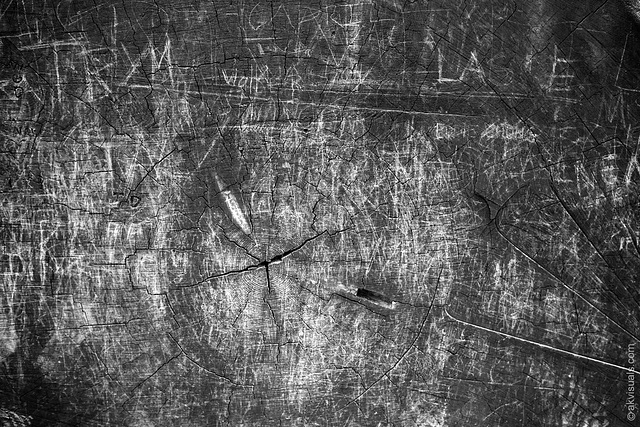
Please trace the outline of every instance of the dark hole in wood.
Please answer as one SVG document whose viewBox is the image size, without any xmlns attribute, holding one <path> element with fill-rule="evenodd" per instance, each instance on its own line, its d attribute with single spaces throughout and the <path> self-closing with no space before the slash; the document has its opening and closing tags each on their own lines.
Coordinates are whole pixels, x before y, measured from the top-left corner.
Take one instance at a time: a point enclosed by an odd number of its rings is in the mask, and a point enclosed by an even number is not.
<svg viewBox="0 0 640 427">
<path fill-rule="evenodd" d="M 386 306 L 391 306 L 393 301 L 387 297 L 377 292 L 370 290 L 362 288 L 357 288 L 356 296 L 367 300 L 374 303 Z"/>
</svg>

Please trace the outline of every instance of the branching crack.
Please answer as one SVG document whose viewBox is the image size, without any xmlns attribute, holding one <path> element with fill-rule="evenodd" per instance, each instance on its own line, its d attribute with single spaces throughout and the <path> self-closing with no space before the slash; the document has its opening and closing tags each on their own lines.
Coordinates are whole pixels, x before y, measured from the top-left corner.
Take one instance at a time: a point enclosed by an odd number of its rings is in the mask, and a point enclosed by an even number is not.
<svg viewBox="0 0 640 427">
<path fill-rule="evenodd" d="M 168 333 L 169 336 L 179 349 L 180 353 L 170 359 L 171 361 L 182 354 L 191 362 L 206 372 L 211 374 L 218 378 L 219 378 L 235 386 L 242 387 L 252 387 L 237 383 L 233 381 L 229 378 L 223 375 L 217 373 L 203 366 L 190 356 L 184 349 L 171 333 Z"/>
</svg>

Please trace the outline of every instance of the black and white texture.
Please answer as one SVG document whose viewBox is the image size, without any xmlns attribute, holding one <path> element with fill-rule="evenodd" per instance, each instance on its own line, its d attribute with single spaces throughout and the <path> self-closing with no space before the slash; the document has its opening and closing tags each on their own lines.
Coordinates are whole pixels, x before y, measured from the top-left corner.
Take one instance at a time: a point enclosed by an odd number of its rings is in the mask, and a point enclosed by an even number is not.
<svg viewBox="0 0 640 427">
<path fill-rule="evenodd" d="M 637 1 L 456 0 L 260 1 L 88 1 L 8 0 L 1 3 L 0 132 L 0 420 L 3 426 L 632 426 L 637 407 L 628 405 L 640 364 L 628 365 L 639 347 L 640 259 L 640 32 Z"/>
</svg>

